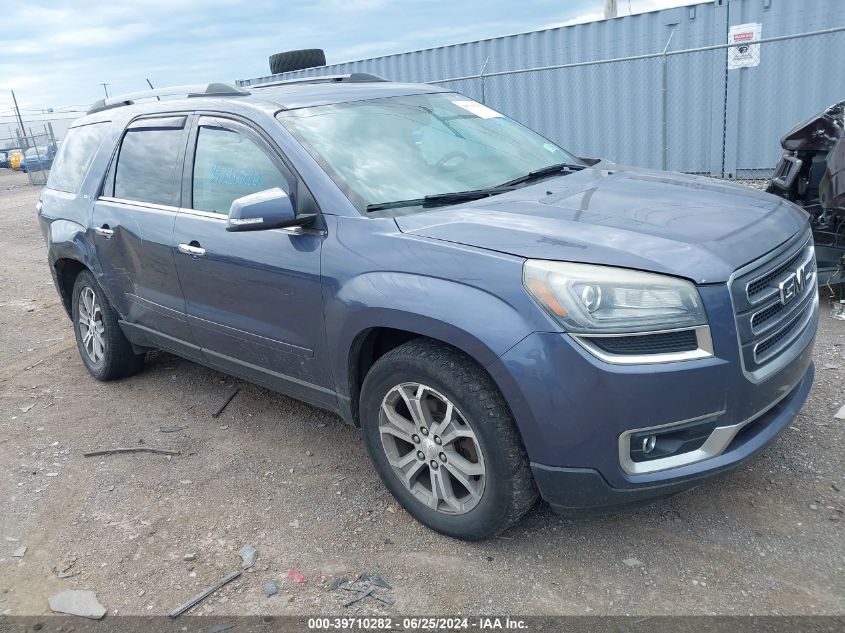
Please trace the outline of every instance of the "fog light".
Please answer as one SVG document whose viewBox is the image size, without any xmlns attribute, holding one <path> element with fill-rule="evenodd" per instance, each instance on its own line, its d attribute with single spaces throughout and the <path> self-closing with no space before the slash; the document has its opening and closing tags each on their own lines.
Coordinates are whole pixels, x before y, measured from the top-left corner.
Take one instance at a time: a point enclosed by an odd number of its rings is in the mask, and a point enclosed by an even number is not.
<svg viewBox="0 0 845 633">
<path fill-rule="evenodd" d="M 629 455 L 632 462 L 643 462 L 677 455 L 699 449 L 717 426 L 717 416 L 684 423 L 680 423 L 662 428 L 635 432 L 630 434 Z"/>
</svg>

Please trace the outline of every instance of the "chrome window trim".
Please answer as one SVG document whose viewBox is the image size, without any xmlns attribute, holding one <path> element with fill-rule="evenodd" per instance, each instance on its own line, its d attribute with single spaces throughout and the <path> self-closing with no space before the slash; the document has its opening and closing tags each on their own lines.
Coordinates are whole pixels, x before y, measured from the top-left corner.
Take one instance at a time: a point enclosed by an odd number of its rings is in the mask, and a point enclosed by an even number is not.
<svg viewBox="0 0 845 633">
<path fill-rule="evenodd" d="M 668 429 L 672 427 L 722 415 L 727 411 L 723 410 L 684 420 L 656 426 L 628 430 L 621 434 L 618 441 L 620 465 L 625 473 L 632 475 L 640 475 L 663 471 L 700 462 L 723 454 L 738 433 L 745 427 L 764 415 L 777 405 L 793 391 L 794 386 L 758 412 L 746 419 L 734 425 L 716 427 L 701 447 L 693 451 L 645 462 L 634 462 L 630 457 L 630 436 L 635 433 Z"/>
<path fill-rule="evenodd" d="M 704 359 L 715 356 L 709 324 L 692 328 L 678 328 L 655 331 L 605 334 L 592 334 L 588 335 L 576 334 L 569 334 L 582 348 L 598 359 L 611 364 L 626 365 L 656 364 Z M 593 344 L 590 339 L 635 336 L 645 336 L 684 331 L 694 330 L 696 335 L 697 349 L 682 352 L 628 355 L 609 353 Z"/>
<path fill-rule="evenodd" d="M 163 212 L 185 214 L 213 220 L 221 222 L 227 222 L 229 215 L 212 212 L 204 211 L 181 207 L 176 207 L 113 197 L 105 196 L 100 196 L 97 201 L 100 201 L 135 206 L 150 210 Z M 325 235 L 327 231 L 320 229 L 310 229 L 299 226 L 285 227 L 270 230 L 278 231 L 294 235 Z"/>
<path fill-rule="evenodd" d="M 175 213 L 179 211 L 179 207 L 147 202 L 108 196 L 101 196 L 97 199 L 100 201 L 127 205 L 145 208 L 146 209 Z"/>
<path fill-rule="evenodd" d="M 100 196 L 98 200 L 106 202 L 129 205 L 157 211 L 185 214 L 223 221 L 226 221 L 228 216 L 224 214 L 197 210 L 186 208 L 132 200 L 107 196 Z"/>
<path fill-rule="evenodd" d="M 229 215 L 219 213 L 200 210 L 189 208 L 180 208 L 178 213 L 189 215 L 218 220 L 227 221 Z"/>
</svg>

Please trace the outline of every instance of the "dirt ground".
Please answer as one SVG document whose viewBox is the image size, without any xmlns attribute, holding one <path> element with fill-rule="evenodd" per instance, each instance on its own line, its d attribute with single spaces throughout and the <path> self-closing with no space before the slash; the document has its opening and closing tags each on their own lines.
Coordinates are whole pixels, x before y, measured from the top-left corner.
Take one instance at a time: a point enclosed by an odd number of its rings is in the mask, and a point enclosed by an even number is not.
<svg viewBox="0 0 845 633">
<path fill-rule="evenodd" d="M 166 354 L 150 355 L 145 371 L 131 379 L 103 385 L 87 375 L 75 348 L 72 329 L 52 285 L 34 209 L 39 190 L 27 185 L 24 175 L 0 169 L 0 526 L 0 614 L 35 615 L 49 613 L 48 597 L 64 589 L 91 589 L 111 614 L 163 614 L 240 566 L 239 548 L 250 543 L 260 551 L 257 564 L 193 611 L 200 614 L 523 614 L 845 614 L 845 429 L 833 416 L 845 400 L 845 322 L 832 320 L 825 304 L 816 349 L 817 378 L 808 403 L 787 433 L 748 466 L 677 497 L 611 516 L 574 520 L 558 518 L 542 503 L 505 536 L 471 545 L 438 535 L 417 523 L 392 501 L 369 464 L 359 433 L 330 414 Z M 393 586 L 382 592 L 396 602 L 389 607 L 369 598 L 344 609 L 349 592 L 327 590 L 334 579 L 361 573 L 378 573 Z M 179 450 L 180 456 L 145 454 L 84 458 L 86 450 L 141 445 Z M 237 385 L 241 390 L 219 419 L 210 415 Z M 262 588 L 267 578 L 278 581 L 280 593 L 267 599 Z M 286 578 L 288 571 L 302 572 L 305 585 Z M 159 428 L 185 425 L 182 431 L 163 433 Z M 28 548 L 22 558 L 11 556 L 21 546 Z"/>
</svg>

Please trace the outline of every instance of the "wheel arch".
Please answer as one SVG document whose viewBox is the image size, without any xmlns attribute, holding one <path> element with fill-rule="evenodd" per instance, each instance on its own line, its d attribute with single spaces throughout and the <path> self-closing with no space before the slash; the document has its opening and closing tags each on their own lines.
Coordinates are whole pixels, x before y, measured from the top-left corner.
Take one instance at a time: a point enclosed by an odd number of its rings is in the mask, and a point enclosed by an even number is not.
<svg viewBox="0 0 845 633">
<path fill-rule="evenodd" d="M 346 421 L 360 427 L 359 406 L 361 390 L 365 377 L 375 362 L 390 351 L 409 341 L 422 338 L 445 344 L 472 359 L 486 372 L 489 365 L 496 361 L 499 356 L 490 346 L 470 332 L 452 325 L 414 314 L 404 314 L 397 318 L 384 319 L 357 332 L 348 348 L 347 361 L 344 384 L 339 386 L 346 388 L 346 394 L 338 393 L 341 412 Z"/>
<path fill-rule="evenodd" d="M 400 271 L 372 271 L 340 279 L 335 291 L 323 296 L 328 348 L 333 351 L 331 363 L 340 412 L 348 423 L 358 424 L 358 399 L 366 370 L 384 353 L 413 338 L 425 337 L 449 345 L 473 360 L 485 370 L 517 342 L 543 326 L 543 315 L 539 309 L 522 309 L 531 301 L 521 286 L 521 266 L 516 268 L 509 266 L 493 267 L 500 275 L 510 276 L 520 284 L 511 292 L 504 292 L 510 285 L 501 283 L 494 290 L 458 279 Z"/>
<path fill-rule="evenodd" d="M 54 220 L 48 225 L 47 236 L 49 253 L 48 257 L 53 278 L 64 307 L 69 316 L 71 315 L 71 301 L 73 285 L 76 278 L 82 270 L 88 270 L 95 274 L 92 254 L 85 238 L 85 228 L 78 223 L 68 220 Z"/>
<path fill-rule="evenodd" d="M 75 282 L 78 276 L 82 271 L 91 271 L 84 263 L 77 259 L 67 258 L 59 258 L 53 265 L 57 288 L 63 305 L 68 315 L 72 318 L 72 295 Z"/>
</svg>

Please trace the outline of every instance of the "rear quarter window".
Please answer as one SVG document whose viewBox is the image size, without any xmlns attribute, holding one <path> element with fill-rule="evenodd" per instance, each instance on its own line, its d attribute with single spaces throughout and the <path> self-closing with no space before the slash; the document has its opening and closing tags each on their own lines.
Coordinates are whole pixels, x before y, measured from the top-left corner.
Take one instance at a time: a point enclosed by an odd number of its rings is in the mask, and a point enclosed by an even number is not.
<svg viewBox="0 0 845 633">
<path fill-rule="evenodd" d="M 68 132 L 60 147 L 51 169 L 47 184 L 48 188 L 75 194 L 79 192 L 83 181 L 98 150 L 110 126 L 110 122 L 99 122 L 72 128 Z"/>
<path fill-rule="evenodd" d="M 172 119 L 154 120 L 150 119 L 134 124 L 127 131 L 124 137 L 118 154 L 114 185 L 114 197 L 127 200 L 170 206 L 180 205 L 181 157 L 185 142 L 184 128 L 172 126 Z M 178 120 L 184 125 L 184 116 Z"/>
</svg>

